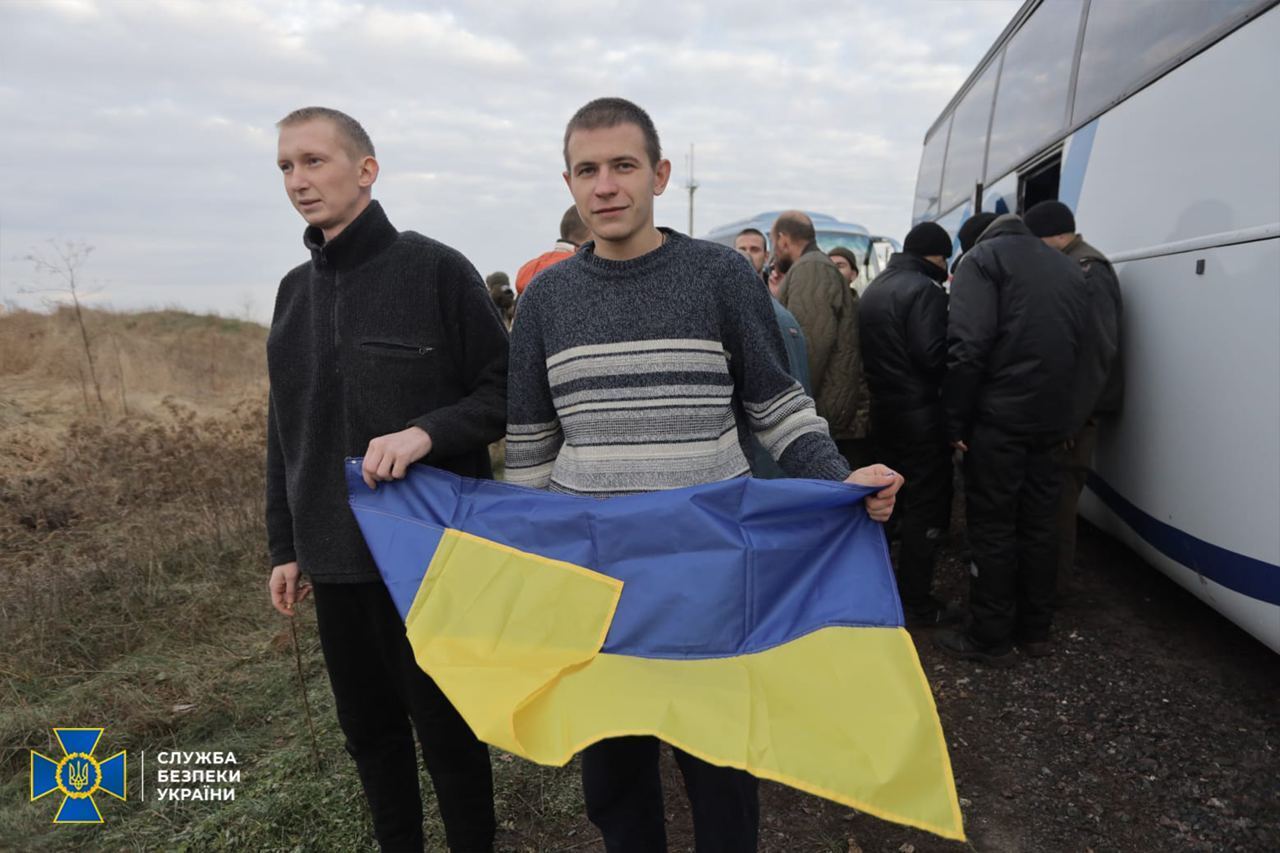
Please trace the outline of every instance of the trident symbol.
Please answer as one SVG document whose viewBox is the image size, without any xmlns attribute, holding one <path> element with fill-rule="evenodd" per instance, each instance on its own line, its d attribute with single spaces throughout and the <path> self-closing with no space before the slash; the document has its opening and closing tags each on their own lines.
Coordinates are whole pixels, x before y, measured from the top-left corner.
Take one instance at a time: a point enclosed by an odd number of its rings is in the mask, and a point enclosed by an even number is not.
<svg viewBox="0 0 1280 853">
<path fill-rule="evenodd" d="M 88 762 L 83 761 L 70 763 L 68 767 L 68 774 L 71 784 L 78 790 L 82 790 L 89 784 L 90 768 Z"/>
</svg>

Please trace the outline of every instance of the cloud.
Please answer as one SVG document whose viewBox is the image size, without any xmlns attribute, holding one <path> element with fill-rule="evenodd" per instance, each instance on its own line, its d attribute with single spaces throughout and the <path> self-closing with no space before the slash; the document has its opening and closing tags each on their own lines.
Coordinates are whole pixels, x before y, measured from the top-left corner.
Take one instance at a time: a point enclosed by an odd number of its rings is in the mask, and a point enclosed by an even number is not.
<svg viewBox="0 0 1280 853">
<path fill-rule="evenodd" d="M 120 307 L 172 304 L 239 312 L 248 295 L 265 315 L 281 274 L 302 260 L 301 222 L 285 199 L 274 163 L 275 121 L 297 106 L 319 103 L 345 110 L 363 121 L 377 145 L 382 172 L 376 191 L 398 227 L 421 231 L 463 250 L 482 272 L 513 269 L 549 245 L 569 197 L 561 178 L 561 135 L 572 110 L 593 97 L 613 93 L 634 99 L 652 113 L 676 170 L 672 185 L 657 207 L 658 222 L 683 229 L 687 226 L 687 151 L 696 142 L 698 180 L 696 232 L 767 209 L 797 206 L 823 211 L 898 237 L 907 230 L 920 147 L 927 128 L 1019 6 L 1017 0 L 942 2 L 769 3 L 750 0 L 725 6 L 656 0 L 645 4 L 567 0 L 425 6 L 415 0 L 115 3 L 0 3 L 0 295 L 11 299 L 30 271 L 17 257 L 49 237 L 83 238 L 97 247 L 85 270 Z"/>
</svg>

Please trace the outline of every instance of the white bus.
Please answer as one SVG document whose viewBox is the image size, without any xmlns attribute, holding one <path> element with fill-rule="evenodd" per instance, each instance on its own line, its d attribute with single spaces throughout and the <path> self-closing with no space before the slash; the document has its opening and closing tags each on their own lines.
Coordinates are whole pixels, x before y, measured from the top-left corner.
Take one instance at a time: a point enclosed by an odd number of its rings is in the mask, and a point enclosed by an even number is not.
<svg viewBox="0 0 1280 853">
<path fill-rule="evenodd" d="M 1125 303 L 1121 346 L 1127 393 L 1122 414 L 1104 422 L 1081 512 L 1268 646 L 1280 652 L 1280 10 L 1272 0 L 1028 0 L 927 133 L 919 170 L 913 219 L 939 221 L 952 235 L 974 210 L 1020 213 L 1041 199 L 1060 199 L 1075 212 L 1078 230 L 1116 264 Z"/>
</svg>

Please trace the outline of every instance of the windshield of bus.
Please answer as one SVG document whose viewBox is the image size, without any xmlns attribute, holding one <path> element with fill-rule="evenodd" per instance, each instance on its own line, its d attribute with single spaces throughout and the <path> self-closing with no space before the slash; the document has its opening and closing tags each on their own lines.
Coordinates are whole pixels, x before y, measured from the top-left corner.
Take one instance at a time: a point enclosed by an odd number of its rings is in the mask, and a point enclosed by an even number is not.
<svg viewBox="0 0 1280 853">
<path fill-rule="evenodd" d="M 816 235 L 819 248 L 823 251 L 829 253 L 832 249 L 842 246 L 851 250 L 857 258 L 862 259 L 866 257 L 866 253 L 870 245 L 870 236 L 845 232 L 827 231 L 819 230 Z"/>
</svg>

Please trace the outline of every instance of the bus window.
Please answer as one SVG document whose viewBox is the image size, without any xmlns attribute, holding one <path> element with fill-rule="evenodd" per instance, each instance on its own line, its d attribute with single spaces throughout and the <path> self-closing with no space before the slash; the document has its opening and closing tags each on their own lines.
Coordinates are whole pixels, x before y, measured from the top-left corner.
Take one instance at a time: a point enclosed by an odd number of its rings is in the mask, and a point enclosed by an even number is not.
<svg viewBox="0 0 1280 853">
<path fill-rule="evenodd" d="M 1073 122 L 1078 123 L 1133 89 L 1145 79 L 1230 20 L 1238 19 L 1251 8 L 1259 5 L 1259 0 L 1214 0 L 1210 2 L 1168 2 L 1164 0 L 1126 0 L 1122 2 L 1093 2 L 1088 12 L 1076 86 Z"/>
<path fill-rule="evenodd" d="M 1065 124 L 1072 65 L 1083 0 L 1056 0 L 1043 3 L 1012 38 L 1005 52 L 992 125 L 985 182 L 989 184 L 1028 156 L 1042 148 Z"/>
<path fill-rule="evenodd" d="M 983 173 L 988 128 L 999 60 L 997 55 L 955 108 L 943 176 L 941 212 L 949 211 L 952 207 L 971 196 Z"/>
<path fill-rule="evenodd" d="M 1058 199 L 1061 174 L 1062 151 L 1060 147 L 1055 153 L 1031 166 L 1019 175 L 1018 202 L 1017 214 L 1022 215 L 1029 208 L 1042 201 Z"/>
<path fill-rule="evenodd" d="M 917 179 L 915 200 L 913 210 L 913 222 L 919 222 L 936 217 L 939 211 L 939 194 L 943 163 L 950 124 L 949 120 L 939 124 L 932 136 L 926 141 Z"/>
</svg>

